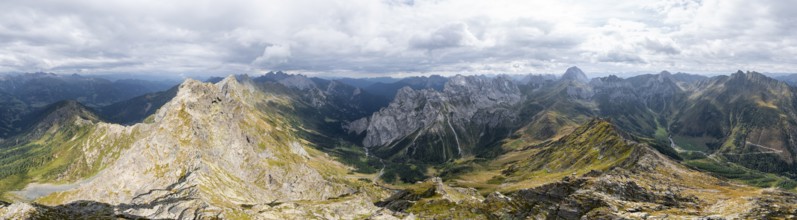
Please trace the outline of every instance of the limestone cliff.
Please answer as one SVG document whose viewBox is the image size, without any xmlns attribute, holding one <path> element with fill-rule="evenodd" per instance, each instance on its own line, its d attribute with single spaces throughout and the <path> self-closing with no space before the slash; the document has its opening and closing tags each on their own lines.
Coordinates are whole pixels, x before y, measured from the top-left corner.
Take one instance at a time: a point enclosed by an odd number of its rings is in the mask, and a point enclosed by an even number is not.
<svg viewBox="0 0 797 220">
<path fill-rule="evenodd" d="M 424 161 L 445 161 L 465 155 L 473 154 L 485 145 L 505 137 L 515 125 L 517 113 L 514 107 L 522 100 L 517 85 L 507 77 L 488 78 L 477 76 L 456 76 L 449 79 L 442 92 L 430 89 L 414 90 L 405 86 L 396 94 L 396 98 L 386 107 L 370 116 L 351 123 L 347 127 L 350 132 L 359 134 L 364 133 L 363 145 L 379 155 L 386 157 L 405 157 L 418 159 Z"/>
</svg>

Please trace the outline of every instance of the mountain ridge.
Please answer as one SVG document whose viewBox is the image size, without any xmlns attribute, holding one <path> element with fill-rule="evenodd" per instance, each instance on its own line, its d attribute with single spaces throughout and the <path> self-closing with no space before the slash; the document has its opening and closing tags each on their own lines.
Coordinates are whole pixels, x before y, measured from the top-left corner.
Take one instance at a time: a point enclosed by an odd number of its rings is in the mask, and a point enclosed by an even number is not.
<svg viewBox="0 0 797 220">
<path fill-rule="evenodd" d="M 357 193 L 338 174 L 330 176 L 327 172 L 344 172 L 347 168 L 306 147 L 307 143 L 294 134 L 291 126 L 281 119 L 262 114 L 251 101 L 258 100 L 280 99 L 280 97 L 264 97 L 252 83 L 240 83 L 231 76 L 214 85 L 188 80 L 181 85 L 176 96 L 156 112 L 151 123 L 141 123 L 127 127 L 113 126 L 113 132 L 135 136 L 129 146 L 108 146 L 121 152 L 92 178 L 74 188 L 39 198 L 35 201 L 47 204 L 61 204 L 89 200 L 118 207 L 116 214 L 126 216 L 146 216 L 150 218 L 197 218 L 231 214 L 227 209 L 240 209 L 240 204 L 258 204 L 266 201 L 289 203 L 305 200 L 324 200 Z M 259 134 L 266 131 L 265 136 Z"/>
<path fill-rule="evenodd" d="M 696 218 L 720 216 L 730 218 L 787 218 L 796 214 L 794 189 L 797 183 L 788 176 L 793 118 L 797 118 L 793 87 L 754 72 L 740 72 L 727 76 L 704 78 L 666 72 L 625 78 L 611 76 L 589 79 L 575 66 L 558 79 L 524 83 L 508 77 L 461 76 L 447 77 L 441 89 L 402 87 L 389 105 L 374 110 L 368 91 L 331 80 L 279 73 L 256 77 L 234 75 L 205 82 L 187 80 L 175 88 L 173 97 L 133 99 L 128 103 L 150 103 L 167 100 L 153 112 L 140 114 L 131 125 L 118 125 L 76 101 L 56 103 L 37 120 L 40 132 L 26 131 L 17 143 L 5 140 L 0 150 L 0 192 L 16 203 L 0 203 L 0 217 L 25 215 L 43 218 L 259 218 L 271 219 L 314 218 L 338 219 L 451 218 L 495 219 L 500 218 Z"/>
</svg>

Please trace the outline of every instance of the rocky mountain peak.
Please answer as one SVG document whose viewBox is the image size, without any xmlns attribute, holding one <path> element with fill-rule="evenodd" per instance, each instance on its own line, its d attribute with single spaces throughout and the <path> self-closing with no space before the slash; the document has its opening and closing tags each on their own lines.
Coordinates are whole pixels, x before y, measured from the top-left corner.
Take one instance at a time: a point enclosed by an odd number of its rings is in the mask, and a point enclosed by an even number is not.
<svg viewBox="0 0 797 220">
<path fill-rule="evenodd" d="M 604 82 L 619 82 L 625 80 L 615 75 L 610 75 L 606 77 L 603 77 L 597 78 Z"/>
<path fill-rule="evenodd" d="M 772 88 L 785 89 L 789 88 L 787 84 L 783 82 L 769 77 L 763 74 L 753 71 L 743 72 L 740 70 L 730 76 L 728 82 L 736 86 L 746 85 L 755 86 L 771 87 Z"/>
<path fill-rule="evenodd" d="M 619 88 L 623 88 L 631 86 L 628 81 L 615 75 L 610 75 L 605 77 L 597 77 L 592 79 L 589 84 L 593 89 L 594 92 L 598 93 L 602 91 L 609 90 L 613 91 Z M 626 95 L 628 94 L 623 94 Z"/>
<path fill-rule="evenodd" d="M 54 104 L 49 107 L 53 113 L 63 113 L 67 115 L 77 115 L 82 117 L 90 115 L 93 115 L 88 108 L 79 102 L 75 100 L 67 100 L 59 102 Z"/>
<path fill-rule="evenodd" d="M 673 74 L 668 71 L 664 70 L 665 71 L 661 71 L 658 75 L 658 77 L 659 81 L 663 81 L 665 79 L 671 78 Z"/>
<path fill-rule="evenodd" d="M 451 78 L 444 86 L 444 92 L 448 93 L 471 92 L 480 91 L 489 92 L 510 93 L 514 93 L 518 92 L 517 87 L 513 80 L 505 76 L 501 76 L 493 78 L 489 78 L 482 76 L 466 76 L 458 75 Z"/>
<path fill-rule="evenodd" d="M 287 77 L 278 81 L 281 84 L 285 85 L 286 87 L 299 89 L 302 90 L 316 88 L 316 84 L 310 79 L 302 75 L 291 75 Z"/>
<path fill-rule="evenodd" d="M 575 66 L 568 68 L 562 77 L 562 80 L 570 80 L 574 81 L 585 82 L 585 83 L 589 81 L 589 79 L 586 75 L 582 70 Z"/>
<path fill-rule="evenodd" d="M 65 100 L 48 106 L 41 114 L 41 118 L 35 126 L 34 130 L 38 133 L 47 131 L 51 129 L 57 129 L 62 126 L 79 125 L 95 123 L 100 121 L 98 116 L 87 107 L 74 100 Z"/>
<path fill-rule="evenodd" d="M 749 71 L 744 74 L 746 78 L 751 79 L 772 79 L 767 76 L 758 72 L 753 71 Z"/>
<path fill-rule="evenodd" d="M 734 74 L 731 75 L 744 75 L 745 73 L 745 72 L 741 70 L 737 70 Z"/>
<path fill-rule="evenodd" d="M 245 94 L 250 94 L 256 92 L 256 89 L 252 80 L 248 75 L 242 75 L 236 76 L 230 75 L 218 83 L 214 85 L 219 88 L 221 93 L 223 93 L 226 97 L 237 96 L 236 99 L 243 100 L 247 98 Z"/>
<path fill-rule="evenodd" d="M 571 133 L 555 141 L 545 145 L 543 150 L 537 153 L 534 161 L 529 161 L 521 163 L 522 170 L 546 170 L 549 172 L 569 172 L 577 170 L 583 171 L 593 167 L 602 167 L 606 169 L 622 164 L 628 159 L 632 152 L 638 149 L 637 143 L 627 140 L 630 136 L 621 131 L 613 124 L 607 120 L 598 118 L 594 118 L 586 123 L 578 127 Z M 572 158 L 565 161 L 560 160 L 564 157 Z"/>
<path fill-rule="evenodd" d="M 482 76 L 468 76 L 456 75 L 447 81 L 442 92 L 431 89 L 414 90 L 409 87 L 404 87 L 399 90 L 394 100 L 386 107 L 368 117 L 350 123 L 347 128 L 350 132 L 359 134 L 365 132 L 363 146 L 375 149 L 371 152 L 378 154 L 382 151 L 388 151 L 392 154 L 402 153 L 411 158 L 422 159 L 426 161 L 444 161 L 468 154 L 471 149 L 478 147 L 480 141 L 500 138 L 508 133 L 495 131 L 514 126 L 516 115 L 514 108 L 521 100 L 520 92 L 515 82 L 506 77 L 489 78 Z M 389 148 L 400 148 L 408 150 L 401 152 Z M 428 143 L 436 143 L 430 147 Z"/>
<path fill-rule="evenodd" d="M 452 76 L 446 84 L 446 85 L 455 86 L 453 85 L 462 86 L 466 86 L 468 83 L 469 77 L 462 75 L 461 75 L 458 74 L 453 77 Z"/>
<path fill-rule="evenodd" d="M 277 72 L 271 71 L 263 75 L 263 77 L 275 80 L 279 80 L 290 77 L 291 75 L 292 74 L 288 74 L 281 71 L 275 71 Z"/>
<path fill-rule="evenodd" d="M 91 200 L 116 205 L 133 204 L 119 210 L 133 216 L 148 216 L 152 218 L 180 218 L 184 216 L 201 217 L 203 211 L 218 212 L 221 207 L 235 207 L 237 203 L 255 204 L 265 201 L 321 200 L 353 192 L 343 184 L 326 179 L 314 164 L 321 166 L 335 166 L 322 156 L 311 156 L 305 149 L 305 143 L 285 119 L 275 114 L 266 115 L 259 113 L 255 102 L 265 100 L 261 93 L 254 93 L 245 82 L 240 82 L 232 75 L 215 84 L 205 83 L 190 79 L 181 84 L 176 96 L 159 110 L 151 124 L 138 124 L 129 128 L 115 128 L 115 133 L 131 132 L 138 138 L 125 149 L 119 149 L 119 158 L 92 179 L 58 197 L 61 203 L 82 200 Z M 153 212 L 152 207 L 166 207 Z"/>
</svg>

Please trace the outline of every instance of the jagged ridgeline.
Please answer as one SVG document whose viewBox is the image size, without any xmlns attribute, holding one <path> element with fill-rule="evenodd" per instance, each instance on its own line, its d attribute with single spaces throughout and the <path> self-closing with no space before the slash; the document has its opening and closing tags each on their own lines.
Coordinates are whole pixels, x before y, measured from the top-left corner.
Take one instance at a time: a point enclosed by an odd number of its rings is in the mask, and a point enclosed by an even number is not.
<svg viewBox="0 0 797 220">
<path fill-rule="evenodd" d="M 482 153 L 485 148 L 510 134 L 517 125 L 517 106 L 522 99 L 517 86 L 511 79 L 504 77 L 491 78 L 472 76 L 455 76 L 446 83 L 442 91 L 430 89 L 416 90 L 406 87 L 400 89 L 392 103 L 369 117 L 355 121 L 348 125 L 348 129 L 355 134 L 364 134 L 363 145 L 376 155 L 385 158 L 401 159 L 408 158 L 423 162 L 433 162 L 440 163 L 464 156 Z"/>
<path fill-rule="evenodd" d="M 568 219 L 673 217 L 690 218 L 717 216 L 746 219 L 793 218 L 797 213 L 795 189 L 797 104 L 794 87 L 754 72 L 738 72 L 728 76 L 709 77 L 665 72 L 624 78 L 613 76 L 590 78 L 577 67 L 568 68 L 560 77 L 541 75 L 514 79 L 508 76 L 433 76 L 367 84 L 367 88 L 360 88 L 338 81 L 274 72 L 253 78 L 244 75 L 210 79 L 208 83 L 189 80 L 171 89 L 105 105 L 88 107 L 76 101 L 65 101 L 37 108 L 11 94 L 0 93 L 8 97 L 1 122 L 12 135 L 0 141 L 0 193 L 14 204 L 0 203 L 0 218 L 159 218 L 352 219 L 408 218 L 435 219 Z"/>
<path fill-rule="evenodd" d="M 427 172 L 428 168 L 442 165 L 444 169 L 438 173 L 448 174 L 470 170 L 474 166 L 455 161 L 463 158 L 469 161 L 490 160 L 502 154 L 559 139 L 594 117 L 608 118 L 621 130 L 672 158 L 685 160 L 690 166 L 758 186 L 773 186 L 794 189 L 796 144 L 794 139 L 797 121 L 794 87 L 755 72 L 738 72 L 728 76 L 709 77 L 679 73 L 674 74 L 664 71 L 658 74 L 648 74 L 625 78 L 610 76 L 590 79 L 578 67 L 570 67 L 560 78 L 528 77 L 521 82 L 504 77 L 456 76 L 449 79 L 442 90 L 401 88 L 391 104 L 372 115 L 350 123 L 346 127 L 349 132 L 363 137 L 362 144 L 371 153 L 396 164 L 383 177 L 389 181 L 413 182 L 438 174 Z M 414 166 L 401 168 L 407 162 Z M 730 161 L 734 166 L 721 165 Z"/>
<path fill-rule="evenodd" d="M 21 206 L 23 213 L 35 218 L 120 216 L 126 218 L 199 218 L 220 217 L 227 218 L 257 214 L 279 219 L 281 215 L 302 216 L 327 216 L 331 218 L 352 218 L 373 213 L 376 209 L 369 198 L 384 192 L 380 189 L 349 176 L 351 169 L 316 149 L 302 136 L 300 116 L 284 113 L 295 106 L 295 98 L 286 93 L 264 92 L 264 88 L 278 84 L 258 84 L 244 76 L 240 81 L 231 76 L 215 84 L 189 80 L 180 85 L 175 96 L 145 122 L 129 126 L 104 123 L 92 112 L 76 102 L 65 102 L 54 106 L 32 131 L 23 136 L 19 145 L 5 146 L 0 154 L 3 159 L 1 185 L 6 198 L 34 201 L 46 205 L 70 204 L 53 207 Z M 333 199 L 338 203 L 324 202 Z"/>
<path fill-rule="evenodd" d="M 475 187 L 480 189 L 447 186 L 439 177 L 410 186 L 381 201 L 376 204 L 394 211 L 413 213 L 421 218 L 448 219 L 598 219 L 697 218 L 710 216 L 748 219 L 773 218 L 788 218 L 795 206 L 789 203 L 797 198 L 794 194 L 730 184 L 724 180 L 693 170 L 658 152 L 647 144 L 635 141 L 610 122 L 602 119 L 592 119 L 556 141 L 541 146 L 507 154 L 498 158 L 495 169 L 473 172 L 450 182 L 460 186 Z M 496 175 L 486 182 L 480 182 L 485 174 Z M 768 208 L 774 204 L 783 205 L 783 208 Z"/>
</svg>

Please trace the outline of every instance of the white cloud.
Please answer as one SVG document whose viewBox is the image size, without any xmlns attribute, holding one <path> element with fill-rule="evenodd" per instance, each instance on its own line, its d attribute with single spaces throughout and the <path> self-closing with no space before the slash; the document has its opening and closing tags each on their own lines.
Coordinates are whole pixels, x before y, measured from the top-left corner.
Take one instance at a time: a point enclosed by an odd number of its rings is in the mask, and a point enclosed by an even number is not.
<svg viewBox="0 0 797 220">
<path fill-rule="evenodd" d="M 265 47 L 263 53 L 260 57 L 256 58 L 253 62 L 254 65 L 270 65 L 275 64 L 286 63 L 291 56 L 290 46 L 284 45 L 273 45 L 271 46 Z"/>
<path fill-rule="evenodd" d="M 413 36 L 410 41 L 410 45 L 414 48 L 429 50 L 451 48 L 463 46 L 474 46 L 479 44 L 479 40 L 468 30 L 468 26 L 463 23 L 457 23 L 442 27 L 431 33 Z"/>
<path fill-rule="evenodd" d="M 247 0 L 217 1 L 162 1 L 146 0 L 109 2 L 96 0 L 60 1 L 12 1 L 0 1 L 3 12 L 0 16 L 0 71 L 38 71 L 103 73 L 122 72 L 154 72 L 200 74 L 224 74 L 278 69 L 313 74 L 420 74 L 560 72 L 568 66 L 577 65 L 590 72 L 641 71 L 657 72 L 662 69 L 695 72 L 727 72 L 746 67 L 756 67 L 758 71 L 789 72 L 797 71 L 797 41 L 791 39 L 797 32 L 797 5 L 786 1 L 694 0 L 638 1 L 605 0 L 599 1 L 551 1 L 407 0 L 251 1 Z"/>
</svg>

